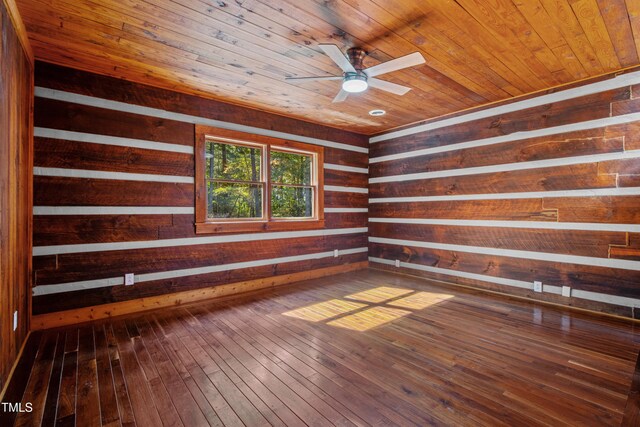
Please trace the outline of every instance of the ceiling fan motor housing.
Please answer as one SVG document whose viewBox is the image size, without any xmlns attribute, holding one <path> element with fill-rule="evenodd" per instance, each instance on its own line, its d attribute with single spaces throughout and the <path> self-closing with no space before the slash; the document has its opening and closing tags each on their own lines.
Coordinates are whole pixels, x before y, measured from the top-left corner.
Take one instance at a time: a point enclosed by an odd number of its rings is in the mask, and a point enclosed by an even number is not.
<svg viewBox="0 0 640 427">
<path fill-rule="evenodd" d="M 347 50 L 347 54 L 349 61 L 358 72 L 364 69 L 363 62 L 364 58 L 367 56 L 367 52 L 360 48 L 351 48 Z"/>
<path fill-rule="evenodd" d="M 342 89 L 351 93 L 357 93 L 366 90 L 368 86 L 367 79 L 368 77 L 363 70 L 364 68 L 363 61 L 367 54 L 362 48 L 351 48 L 347 50 L 347 54 L 349 61 L 353 66 L 356 71 L 352 73 L 348 71 L 344 73 L 344 79 L 342 85 Z"/>
</svg>

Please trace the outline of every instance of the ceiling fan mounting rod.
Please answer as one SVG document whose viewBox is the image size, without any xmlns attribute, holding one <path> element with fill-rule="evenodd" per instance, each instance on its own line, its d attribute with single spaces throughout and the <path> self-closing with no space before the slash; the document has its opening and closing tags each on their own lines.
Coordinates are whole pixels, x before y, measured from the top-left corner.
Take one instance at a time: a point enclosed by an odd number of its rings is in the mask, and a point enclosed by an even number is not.
<svg viewBox="0 0 640 427">
<path fill-rule="evenodd" d="M 347 54 L 349 61 L 358 72 L 364 69 L 363 62 L 364 58 L 367 56 L 367 52 L 363 49 L 354 47 L 347 50 Z"/>
</svg>

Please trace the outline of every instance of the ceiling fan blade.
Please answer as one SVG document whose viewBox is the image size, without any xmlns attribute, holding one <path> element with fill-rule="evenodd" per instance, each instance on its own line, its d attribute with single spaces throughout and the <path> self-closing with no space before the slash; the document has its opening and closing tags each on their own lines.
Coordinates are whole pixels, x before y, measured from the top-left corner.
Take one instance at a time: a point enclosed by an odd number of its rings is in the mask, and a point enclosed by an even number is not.
<svg viewBox="0 0 640 427">
<path fill-rule="evenodd" d="M 344 76 L 315 76 L 311 77 L 286 77 L 285 80 L 288 81 L 312 81 L 333 80 L 342 80 Z"/>
<path fill-rule="evenodd" d="M 425 63 L 424 57 L 418 52 L 414 52 L 414 53 L 385 62 L 366 69 L 364 71 L 369 77 L 373 77 L 379 75 L 406 68 Z"/>
<path fill-rule="evenodd" d="M 332 103 L 336 103 L 343 102 L 347 97 L 349 93 L 350 92 L 345 91 L 341 89 L 334 99 L 333 99 Z"/>
<path fill-rule="evenodd" d="M 344 53 L 334 44 L 320 44 L 319 46 L 323 51 L 327 55 L 345 72 L 357 72 L 353 66 L 346 57 Z"/>
<path fill-rule="evenodd" d="M 369 86 L 375 88 L 383 90 L 398 95 L 403 95 L 412 89 L 411 88 L 375 78 L 369 78 L 367 82 L 368 82 Z"/>
</svg>

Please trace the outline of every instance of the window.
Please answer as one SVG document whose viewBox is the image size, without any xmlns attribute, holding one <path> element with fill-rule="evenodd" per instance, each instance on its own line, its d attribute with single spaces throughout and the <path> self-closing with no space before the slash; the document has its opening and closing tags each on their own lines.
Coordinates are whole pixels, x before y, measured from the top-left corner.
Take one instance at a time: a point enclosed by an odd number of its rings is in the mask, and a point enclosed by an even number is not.
<svg viewBox="0 0 640 427">
<path fill-rule="evenodd" d="M 323 153 L 322 148 L 281 139 L 196 125 L 196 233 L 266 231 L 320 228 L 324 227 L 323 214 L 322 173 Z"/>
</svg>

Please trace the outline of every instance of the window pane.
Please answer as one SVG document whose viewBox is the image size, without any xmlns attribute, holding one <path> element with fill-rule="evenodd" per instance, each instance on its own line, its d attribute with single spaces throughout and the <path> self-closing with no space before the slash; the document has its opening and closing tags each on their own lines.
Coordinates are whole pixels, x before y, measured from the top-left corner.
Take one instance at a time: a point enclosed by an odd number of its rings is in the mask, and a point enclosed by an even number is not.
<svg viewBox="0 0 640 427">
<path fill-rule="evenodd" d="M 263 189 L 262 185 L 209 182 L 207 184 L 208 218 L 262 218 L 262 196 Z"/>
<path fill-rule="evenodd" d="M 272 217 L 277 218 L 300 218 L 313 216 L 313 188 L 305 187 L 297 187 L 275 186 L 272 187 L 271 202 L 271 207 Z"/>
<path fill-rule="evenodd" d="M 206 145 L 206 150 L 205 154 L 206 166 L 205 177 L 208 179 L 216 179 L 261 182 L 261 149 L 238 145 L 225 144 L 213 141 L 208 141 Z"/>
<path fill-rule="evenodd" d="M 311 185 L 311 172 L 312 156 L 308 155 L 277 151 L 271 151 L 270 155 L 271 171 L 271 180 L 273 183 L 307 185 Z"/>
</svg>

